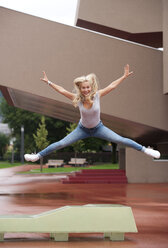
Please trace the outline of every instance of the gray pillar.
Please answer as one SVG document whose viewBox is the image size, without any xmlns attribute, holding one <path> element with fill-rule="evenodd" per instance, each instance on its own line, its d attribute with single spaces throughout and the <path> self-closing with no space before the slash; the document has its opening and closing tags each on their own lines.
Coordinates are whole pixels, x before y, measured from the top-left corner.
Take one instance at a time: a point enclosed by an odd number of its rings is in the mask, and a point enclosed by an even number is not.
<svg viewBox="0 0 168 248">
<path fill-rule="evenodd" d="M 125 148 L 119 147 L 119 169 L 121 169 L 125 170 L 126 166 L 125 159 L 126 159 L 125 154 Z"/>
<path fill-rule="evenodd" d="M 21 162 L 23 165 L 24 161 L 24 126 L 21 126 L 21 154 L 20 152 L 21 158 Z"/>
</svg>

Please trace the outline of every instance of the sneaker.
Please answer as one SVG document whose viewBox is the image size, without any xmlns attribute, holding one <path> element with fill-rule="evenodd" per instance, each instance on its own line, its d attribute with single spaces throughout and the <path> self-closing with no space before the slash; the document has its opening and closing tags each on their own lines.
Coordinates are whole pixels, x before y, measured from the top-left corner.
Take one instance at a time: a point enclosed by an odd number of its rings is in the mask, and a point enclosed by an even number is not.
<svg viewBox="0 0 168 248">
<path fill-rule="evenodd" d="M 151 148 L 145 148 L 144 153 L 154 158 L 159 159 L 160 157 L 160 152 L 156 150 L 154 150 Z"/>
<path fill-rule="evenodd" d="M 24 157 L 26 161 L 29 161 L 34 162 L 38 160 L 40 159 L 38 158 L 40 158 L 38 154 L 25 154 Z"/>
</svg>

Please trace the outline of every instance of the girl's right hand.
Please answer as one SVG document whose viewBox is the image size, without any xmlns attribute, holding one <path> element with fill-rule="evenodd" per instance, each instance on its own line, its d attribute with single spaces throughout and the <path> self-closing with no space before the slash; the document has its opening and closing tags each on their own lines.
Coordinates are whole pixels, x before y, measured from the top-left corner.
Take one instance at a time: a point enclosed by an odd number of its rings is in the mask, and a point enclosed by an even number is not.
<svg viewBox="0 0 168 248">
<path fill-rule="evenodd" d="M 124 78 L 126 78 L 132 74 L 134 72 L 132 71 L 130 72 L 128 63 L 124 68 Z"/>
<path fill-rule="evenodd" d="M 43 72 L 43 78 L 40 78 L 40 80 L 45 81 L 43 82 L 48 83 L 48 79 L 46 74 L 44 70 Z"/>
</svg>

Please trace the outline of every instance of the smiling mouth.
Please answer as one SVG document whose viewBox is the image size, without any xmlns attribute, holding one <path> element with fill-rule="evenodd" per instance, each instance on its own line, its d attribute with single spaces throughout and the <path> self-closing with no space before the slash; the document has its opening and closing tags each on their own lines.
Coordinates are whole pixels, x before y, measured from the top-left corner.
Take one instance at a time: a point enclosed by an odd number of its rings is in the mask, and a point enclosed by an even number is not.
<svg viewBox="0 0 168 248">
<path fill-rule="evenodd" d="M 84 95 L 87 95 L 91 92 L 84 92 Z"/>
</svg>

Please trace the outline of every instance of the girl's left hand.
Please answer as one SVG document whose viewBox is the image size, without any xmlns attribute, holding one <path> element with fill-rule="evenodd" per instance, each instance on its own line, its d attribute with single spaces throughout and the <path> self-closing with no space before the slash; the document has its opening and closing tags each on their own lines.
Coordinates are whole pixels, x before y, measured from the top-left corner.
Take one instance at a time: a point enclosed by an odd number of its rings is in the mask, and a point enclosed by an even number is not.
<svg viewBox="0 0 168 248">
<path fill-rule="evenodd" d="M 129 65 L 127 64 L 124 68 L 124 77 L 126 78 L 132 74 L 133 74 L 133 71 L 130 72 L 129 69 Z"/>
<path fill-rule="evenodd" d="M 44 70 L 43 72 L 43 78 L 40 78 L 40 80 L 46 82 L 44 83 L 48 83 L 48 79 L 46 74 Z"/>
</svg>

